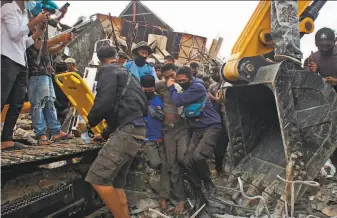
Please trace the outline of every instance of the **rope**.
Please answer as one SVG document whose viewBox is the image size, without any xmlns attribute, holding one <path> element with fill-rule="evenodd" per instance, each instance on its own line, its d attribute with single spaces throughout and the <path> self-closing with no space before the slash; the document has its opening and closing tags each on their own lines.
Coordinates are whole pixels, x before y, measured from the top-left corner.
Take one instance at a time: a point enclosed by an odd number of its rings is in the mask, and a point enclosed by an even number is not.
<svg viewBox="0 0 337 218">
<path fill-rule="evenodd" d="M 262 202 L 267 213 L 268 218 L 271 218 L 271 215 L 267 206 L 265 199 L 261 196 L 260 195 L 249 197 L 251 196 L 248 196 L 244 193 L 242 180 L 240 179 L 242 178 L 238 177 L 239 187 L 240 185 L 240 191 L 243 196 L 244 197 L 250 200 L 260 199 L 260 203 L 262 200 Z M 256 217 L 258 217 L 257 211 L 256 213 Z"/>
<path fill-rule="evenodd" d="M 291 218 L 293 218 L 294 212 L 294 207 L 295 201 L 294 190 L 295 184 L 299 184 L 308 185 L 313 187 L 317 187 L 321 185 L 320 184 L 314 181 L 299 181 L 301 180 L 289 181 L 284 179 L 278 175 L 277 174 L 277 178 L 286 183 L 290 183 L 291 185 Z M 289 218 L 288 210 L 287 205 L 287 199 L 285 196 L 284 200 L 285 204 L 285 208 L 286 218 Z M 311 216 L 313 215 L 309 215 L 308 217 Z"/>
</svg>

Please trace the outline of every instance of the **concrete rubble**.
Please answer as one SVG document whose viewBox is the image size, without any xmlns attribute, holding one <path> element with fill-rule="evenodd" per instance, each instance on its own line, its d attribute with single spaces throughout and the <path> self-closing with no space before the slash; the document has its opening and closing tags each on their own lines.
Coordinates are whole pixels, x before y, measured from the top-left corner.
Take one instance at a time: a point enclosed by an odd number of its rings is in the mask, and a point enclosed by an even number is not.
<svg viewBox="0 0 337 218">
<path fill-rule="evenodd" d="M 192 215 L 186 214 L 178 216 L 169 211 L 165 216 L 159 214 L 158 192 L 160 185 L 160 176 L 159 172 L 148 168 L 144 156 L 139 154 L 132 165 L 127 179 L 126 190 L 129 202 L 131 214 L 135 217 L 148 218 L 153 217 L 172 217 L 187 218 Z M 295 211 L 296 217 L 306 217 L 309 215 L 313 215 L 317 217 L 337 217 L 337 178 L 334 172 L 335 168 L 328 163 L 329 170 L 325 173 L 322 171 L 316 180 L 321 184 L 319 188 L 309 188 L 305 194 L 299 199 L 295 205 Z M 213 198 L 209 199 L 209 204 L 201 213 L 202 218 L 210 217 L 227 218 L 254 217 L 255 212 L 256 202 L 243 206 L 239 204 L 243 202 L 236 202 L 237 197 L 240 193 L 239 188 L 230 186 L 229 175 L 222 175 L 218 176 L 213 172 L 213 179 L 216 185 L 217 194 Z M 31 122 L 28 115 L 20 115 L 15 132 L 15 138 L 22 141 L 27 141 L 31 144 L 35 144 L 34 134 L 31 128 Z M 193 204 L 193 194 L 187 186 L 187 194 L 190 198 L 186 204 L 187 212 Z M 172 210 L 177 203 L 173 198 L 169 203 L 168 208 Z M 264 211 L 260 217 L 267 217 Z M 273 206 L 268 209 L 273 213 Z"/>
</svg>

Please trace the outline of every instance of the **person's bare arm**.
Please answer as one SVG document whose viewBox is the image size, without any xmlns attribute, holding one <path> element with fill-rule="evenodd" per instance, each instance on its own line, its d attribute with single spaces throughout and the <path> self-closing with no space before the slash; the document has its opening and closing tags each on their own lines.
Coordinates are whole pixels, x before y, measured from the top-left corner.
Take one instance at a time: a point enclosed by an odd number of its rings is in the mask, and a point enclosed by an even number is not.
<svg viewBox="0 0 337 218">
<path fill-rule="evenodd" d="M 67 42 L 69 37 L 68 34 L 62 34 L 54 38 L 48 40 L 47 43 L 47 47 L 50 48 L 55 46 L 61 43 L 66 42 Z M 41 39 L 39 39 L 35 41 L 34 45 L 36 49 L 40 49 L 41 45 Z"/>
<path fill-rule="evenodd" d="M 50 54 L 54 54 L 58 53 L 63 50 L 66 46 L 66 44 L 62 43 L 62 44 L 49 48 L 49 52 Z"/>
</svg>

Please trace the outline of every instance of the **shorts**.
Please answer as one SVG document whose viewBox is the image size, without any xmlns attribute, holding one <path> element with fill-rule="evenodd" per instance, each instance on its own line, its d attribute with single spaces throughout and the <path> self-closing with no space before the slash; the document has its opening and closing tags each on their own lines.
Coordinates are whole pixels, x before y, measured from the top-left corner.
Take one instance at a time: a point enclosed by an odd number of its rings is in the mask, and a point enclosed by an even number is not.
<svg viewBox="0 0 337 218">
<path fill-rule="evenodd" d="M 134 157 L 140 149 L 145 139 L 146 127 L 137 127 L 132 124 L 127 124 L 127 125 L 111 134 L 109 139 L 99 152 L 97 157 L 90 168 L 85 179 L 85 181 L 95 185 L 106 186 L 112 186 L 115 188 L 120 189 L 124 188 L 126 177 Z"/>
</svg>

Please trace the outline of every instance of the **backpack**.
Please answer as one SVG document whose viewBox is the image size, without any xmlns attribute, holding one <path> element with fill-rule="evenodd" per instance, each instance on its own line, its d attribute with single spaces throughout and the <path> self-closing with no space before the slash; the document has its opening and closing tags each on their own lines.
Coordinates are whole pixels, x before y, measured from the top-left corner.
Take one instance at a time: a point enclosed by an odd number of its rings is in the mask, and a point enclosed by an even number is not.
<svg viewBox="0 0 337 218">
<path fill-rule="evenodd" d="M 185 107 L 184 108 L 184 114 L 185 118 L 189 119 L 194 118 L 198 118 L 204 110 L 206 105 L 207 99 L 207 94 L 206 97 L 201 101 L 194 103 L 191 104 Z"/>
</svg>

